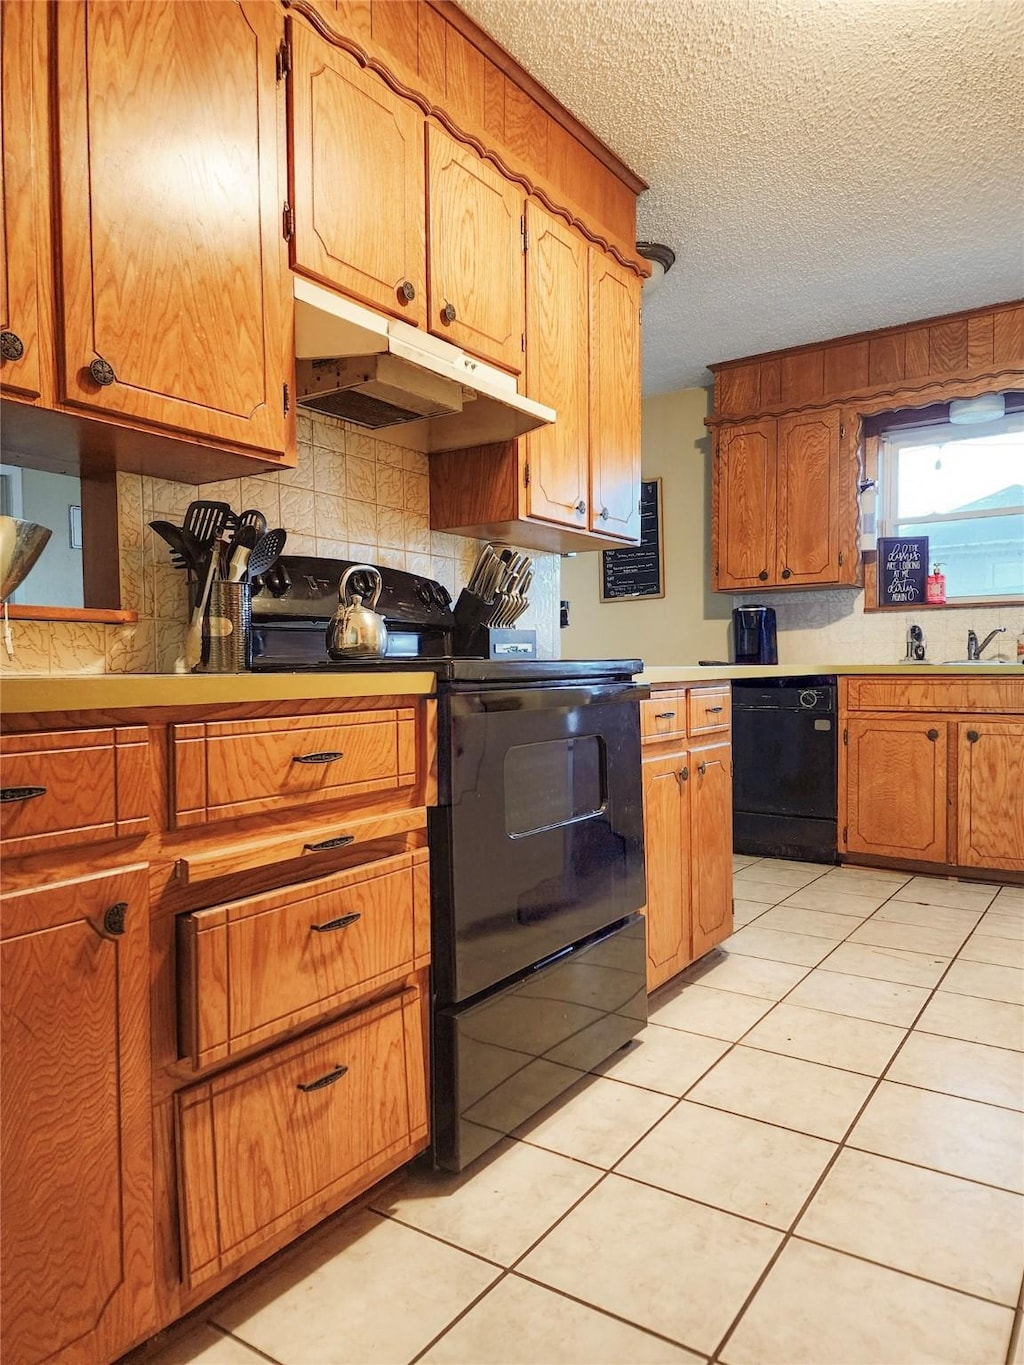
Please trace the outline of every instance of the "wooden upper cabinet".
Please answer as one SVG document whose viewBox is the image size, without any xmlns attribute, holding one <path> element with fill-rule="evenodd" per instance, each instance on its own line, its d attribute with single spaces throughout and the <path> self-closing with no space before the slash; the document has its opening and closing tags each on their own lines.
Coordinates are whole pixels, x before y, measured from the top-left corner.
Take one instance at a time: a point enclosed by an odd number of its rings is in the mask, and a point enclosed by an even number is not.
<svg viewBox="0 0 1024 1365">
<path fill-rule="evenodd" d="M 102 414 L 273 452 L 285 450 L 288 423 L 284 386 L 290 372 L 291 288 L 282 230 L 284 194 L 275 57 L 283 23 L 274 5 L 209 0 L 169 4 L 70 0 L 56 7 L 60 252 L 57 287 L 64 320 L 63 354 L 58 371 L 64 401 Z"/>
<path fill-rule="evenodd" d="M 957 862 L 960 866 L 1024 871 L 1024 736 L 1024 723 L 993 721 L 982 718 L 958 723 L 958 839 Z"/>
<path fill-rule="evenodd" d="M 713 571 L 715 589 L 730 591 L 763 585 L 772 577 L 776 552 L 776 422 L 768 421 L 721 429 L 717 437 L 717 452 L 714 464 L 712 513 Z"/>
<path fill-rule="evenodd" d="M 640 279 L 601 251 L 592 249 L 590 272 L 590 344 L 591 490 L 589 525 L 593 531 L 631 541 L 639 541 L 641 371 L 640 366 Z"/>
<path fill-rule="evenodd" d="M 588 245 L 566 225 L 532 201 L 527 204 L 526 390 L 531 397 L 556 409 L 557 422 L 531 433 L 524 439 L 530 474 L 526 489 L 527 515 L 583 529 L 587 523 L 589 422 L 588 399 Z"/>
<path fill-rule="evenodd" d="M 149 918 L 147 866 L 138 865 L 2 897 L 3 933 L 0 945 L 0 1034 L 3 1074 L 0 1245 L 0 1286 L 3 1360 L 27 1365 L 46 1360 L 107 1361 L 157 1325 L 152 1300 L 152 1192 L 149 1039 Z"/>
<path fill-rule="evenodd" d="M 302 25 L 288 21 L 292 68 L 288 80 L 290 199 L 295 221 L 290 246 L 292 268 L 420 326 L 426 322 L 424 118 L 417 108 L 394 93 L 379 77 Z"/>
<path fill-rule="evenodd" d="M 846 732 L 845 757 L 845 818 L 844 847 L 847 852 L 918 861 L 947 862 L 947 726 L 945 722 L 891 718 L 861 719 L 850 717 Z"/>
<path fill-rule="evenodd" d="M 0 5 L 0 125 L 2 129 L 2 197 L 0 209 L 0 392 L 26 400 L 37 400 L 45 396 L 48 357 L 52 343 L 44 293 L 50 241 L 46 191 L 46 136 L 47 6 L 29 0 L 22 3 Z"/>
<path fill-rule="evenodd" d="M 776 507 L 777 511 L 777 556 L 773 567 L 780 583 L 800 584 L 833 583 L 840 577 L 840 414 L 836 409 L 779 419 L 777 429 Z"/>
<path fill-rule="evenodd" d="M 505 179 L 491 164 L 432 124 L 428 124 L 428 327 L 431 332 L 517 374 L 523 368 L 525 336 L 525 282 L 523 228 L 525 203 L 522 188 Z"/>
</svg>

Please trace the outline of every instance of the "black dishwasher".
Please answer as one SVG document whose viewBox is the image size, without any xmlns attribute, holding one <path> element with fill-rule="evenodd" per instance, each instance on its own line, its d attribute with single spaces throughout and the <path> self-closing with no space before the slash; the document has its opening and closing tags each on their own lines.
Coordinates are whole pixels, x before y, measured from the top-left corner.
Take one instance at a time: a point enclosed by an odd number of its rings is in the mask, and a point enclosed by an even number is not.
<svg viewBox="0 0 1024 1365">
<path fill-rule="evenodd" d="M 837 692 L 835 676 L 752 678 L 733 681 L 733 763 L 734 849 L 736 853 L 837 863 Z"/>
</svg>

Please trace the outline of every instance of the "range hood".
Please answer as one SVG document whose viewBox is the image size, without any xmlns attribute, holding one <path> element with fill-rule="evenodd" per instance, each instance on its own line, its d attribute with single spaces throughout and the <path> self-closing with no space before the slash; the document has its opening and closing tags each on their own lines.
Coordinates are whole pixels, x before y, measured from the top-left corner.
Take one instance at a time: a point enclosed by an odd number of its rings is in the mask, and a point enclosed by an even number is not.
<svg viewBox="0 0 1024 1365">
<path fill-rule="evenodd" d="M 297 404 L 372 429 L 411 424 L 424 435 L 427 450 L 451 450 L 513 439 L 555 420 L 556 411 L 518 393 L 515 378 L 468 355 L 459 348 L 396 319 L 389 319 L 298 276 L 294 276 Z"/>
</svg>

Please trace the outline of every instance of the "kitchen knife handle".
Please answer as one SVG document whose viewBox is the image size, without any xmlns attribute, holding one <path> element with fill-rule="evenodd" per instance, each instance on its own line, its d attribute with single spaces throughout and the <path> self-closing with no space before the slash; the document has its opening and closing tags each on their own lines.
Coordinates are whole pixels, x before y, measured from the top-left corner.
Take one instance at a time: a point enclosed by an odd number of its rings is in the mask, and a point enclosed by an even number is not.
<svg viewBox="0 0 1024 1365">
<path fill-rule="evenodd" d="M 306 1083 L 298 1083 L 297 1088 L 301 1091 L 307 1093 L 322 1089 L 334 1083 L 347 1073 L 348 1067 L 344 1065 L 338 1065 L 332 1071 L 312 1082 Z"/>
<path fill-rule="evenodd" d="M 337 751 L 326 751 L 294 756 L 292 761 L 296 763 L 309 764 L 326 764 L 334 762 L 344 757 L 343 752 Z"/>
<path fill-rule="evenodd" d="M 321 924 L 314 924 L 310 926 L 311 932 L 324 933 L 345 928 L 358 921 L 361 917 L 361 913 L 355 912 Z"/>
</svg>

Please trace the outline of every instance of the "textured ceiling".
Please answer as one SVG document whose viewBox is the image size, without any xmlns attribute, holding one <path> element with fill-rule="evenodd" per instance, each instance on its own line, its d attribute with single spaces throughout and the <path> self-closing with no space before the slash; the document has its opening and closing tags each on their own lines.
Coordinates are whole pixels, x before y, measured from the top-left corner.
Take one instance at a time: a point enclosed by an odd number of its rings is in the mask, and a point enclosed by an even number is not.
<svg viewBox="0 0 1024 1365">
<path fill-rule="evenodd" d="M 466 11 L 651 185 L 639 201 L 638 236 L 672 246 L 677 264 L 644 307 L 644 390 L 649 393 L 708 383 L 707 363 L 1014 298 L 1024 293 L 1024 7 L 1020 0 L 459 0 Z"/>
</svg>

